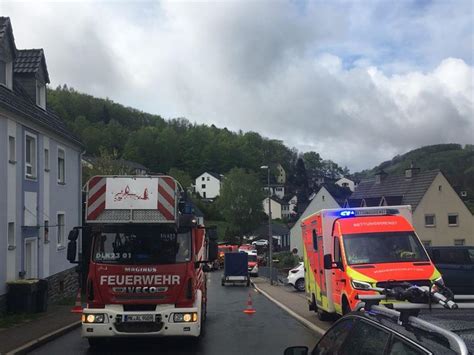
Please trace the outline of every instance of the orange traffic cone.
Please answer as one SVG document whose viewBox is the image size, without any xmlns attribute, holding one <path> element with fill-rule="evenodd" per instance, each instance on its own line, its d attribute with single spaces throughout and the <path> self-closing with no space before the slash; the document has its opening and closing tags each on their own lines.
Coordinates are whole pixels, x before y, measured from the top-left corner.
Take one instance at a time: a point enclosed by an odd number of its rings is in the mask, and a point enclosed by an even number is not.
<svg viewBox="0 0 474 355">
<path fill-rule="evenodd" d="M 82 313 L 83 309 L 82 307 L 81 296 L 81 290 L 79 287 L 78 292 L 76 298 L 75 304 L 73 308 L 71 309 L 71 313 Z"/>
<path fill-rule="evenodd" d="M 252 299 L 251 296 L 251 292 L 249 292 L 248 300 L 247 303 L 247 307 L 243 312 L 247 314 L 252 314 L 256 313 L 256 311 L 253 307 Z"/>
</svg>

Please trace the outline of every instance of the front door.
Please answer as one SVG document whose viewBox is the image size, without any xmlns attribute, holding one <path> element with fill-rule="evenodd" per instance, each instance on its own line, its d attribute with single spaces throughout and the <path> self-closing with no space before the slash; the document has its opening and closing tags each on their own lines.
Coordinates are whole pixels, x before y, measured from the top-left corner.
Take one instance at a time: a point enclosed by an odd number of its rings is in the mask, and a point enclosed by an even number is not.
<svg viewBox="0 0 474 355">
<path fill-rule="evenodd" d="M 346 281 L 344 275 L 341 251 L 339 238 L 334 236 L 334 262 L 340 267 L 332 269 L 332 274 L 333 278 L 332 282 L 333 288 L 333 301 L 336 307 L 336 311 L 337 310 L 339 314 L 342 310 L 341 298 L 342 292 L 345 286 Z"/>
<path fill-rule="evenodd" d="M 25 261 L 24 265 L 25 277 L 26 279 L 33 278 L 37 278 L 37 242 L 36 238 L 29 238 L 25 240 Z"/>
</svg>

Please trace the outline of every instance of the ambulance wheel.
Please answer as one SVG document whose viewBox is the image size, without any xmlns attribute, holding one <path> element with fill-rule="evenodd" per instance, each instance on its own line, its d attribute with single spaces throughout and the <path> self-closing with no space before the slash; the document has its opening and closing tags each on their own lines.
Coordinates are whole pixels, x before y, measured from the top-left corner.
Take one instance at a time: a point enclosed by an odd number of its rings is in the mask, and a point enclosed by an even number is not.
<svg viewBox="0 0 474 355">
<path fill-rule="evenodd" d="M 317 316 L 319 320 L 323 321 L 327 321 L 331 320 L 331 314 L 318 308 L 317 311 Z"/>
<path fill-rule="evenodd" d="M 343 316 L 351 312 L 351 309 L 346 297 L 344 296 L 342 300 L 342 310 Z"/>
<path fill-rule="evenodd" d="M 99 348 L 104 345 L 105 339 L 101 338 L 88 338 L 89 347 L 95 349 Z"/>
</svg>

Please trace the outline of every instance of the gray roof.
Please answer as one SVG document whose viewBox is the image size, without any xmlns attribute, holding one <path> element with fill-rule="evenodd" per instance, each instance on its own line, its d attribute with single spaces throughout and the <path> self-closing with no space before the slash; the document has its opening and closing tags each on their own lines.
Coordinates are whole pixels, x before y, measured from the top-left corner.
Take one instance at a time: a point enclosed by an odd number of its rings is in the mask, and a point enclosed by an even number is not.
<svg viewBox="0 0 474 355">
<path fill-rule="evenodd" d="M 58 134 L 77 145 L 82 146 L 81 142 L 67 127 L 64 121 L 51 110 L 48 108 L 45 110 L 36 105 L 30 98 L 18 81 L 14 80 L 13 91 L 0 84 L 0 107 L 26 118 L 39 125 Z"/>
<path fill-rule="evenodd" d="M 405 175 L 388 175 L 377 185 L 375 178 L 365 179 L 360 182 L 351 196 L 350 200 L 357 199 L 361 199 L 376 198 L 380 199 L 384 197 L 392 202 L 399 202 L 410 205 L 415 209 L 436 177 L 441 171 L 437 169 L 417 173 L 411 178 L 406 178 Z M 402 197 L 400 202 L 400 196 Z"/>
<path fill-rule="evenodd" d="M 46 83 L 50 82 L 45 59 L 43 49 L 26 49 L 22 50 L 18 50 L 17 55 L 14 62 L 14 74 L 34 74 L 38 72 L 41 66 L 43 67 L 45 78 Z"/>
<path fill-rule="evenodd" d="M 208 174 L 214 177 L 219 180 L 221 180 L 221 178 L 222 178 L 220 174 L 212 172 L 207 172 Z"/>
<path fill-rule="evenodd" d="M 11 38 L 11 44 L 14 55 L 16 55 L 16 50 L 13 33 L 11 23 L 9 18 L 7 17 L 0 17 L 0 41 L 2 41 L 5 36 L 10 36 Z"/>
</svg>

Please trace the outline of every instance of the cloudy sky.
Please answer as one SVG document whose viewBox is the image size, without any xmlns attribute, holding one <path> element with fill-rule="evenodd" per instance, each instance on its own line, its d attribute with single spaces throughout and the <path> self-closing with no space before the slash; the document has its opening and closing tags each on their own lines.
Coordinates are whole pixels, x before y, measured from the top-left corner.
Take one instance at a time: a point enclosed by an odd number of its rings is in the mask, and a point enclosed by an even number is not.
<svg viewBox="0 0 474 355">
<path fill-rule="evenodd" d="M 423 145 L 453 142 L 474 144 L 474 10 L 472 1 L 406 1 L 270 1 L 162 2 L 158 1 L 56 2 L 3 1 L 0 5 L 0 15 L 11 17 L 17 48 L 44 48 L 53 87 L 65 83 L 79 90 L 168 118 L 185 117 L 194 122 L 210 124 L 235 130 L 256 131 L 267 137 L 281 140 L 300 151 L 314 150 L 354 171 L 371 167 L 398 154 Z"/>
</svg>

